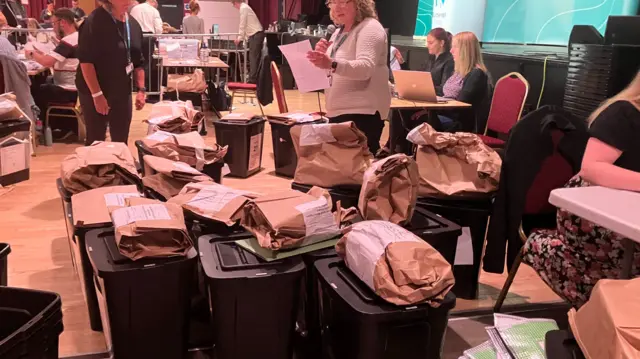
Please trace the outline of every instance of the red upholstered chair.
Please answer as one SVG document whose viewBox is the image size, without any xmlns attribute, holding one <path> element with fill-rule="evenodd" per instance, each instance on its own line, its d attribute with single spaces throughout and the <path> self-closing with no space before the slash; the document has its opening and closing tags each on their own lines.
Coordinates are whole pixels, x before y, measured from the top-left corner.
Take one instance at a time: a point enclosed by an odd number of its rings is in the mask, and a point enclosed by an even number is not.
<svg viewBox="0 0 640 359">
<path fill-rule="evenodd" d="M 488 136 L 488 132 L 491 131 L 498 134 L 507 135 L 515 123 L 520 119 L 522 112 L 529 90 L 529 83 L 522 75 L 516 72 L 512 72 L 499 79 L 495 87 L 486 128 L 484 134 L 480 136 L 484 143 L 489 146 L 495 148 L 500 148 L 505 145 L 505 141 L 495 137 Z"/>
<path fill-rule="evenodd" d="M 45 115 L 44 129 L 49 127 L 50 119 L 54 117 L 76 118 L 78 129 L 78 142 L 84 143 L 86 136 L 86 127 L 83 115 L 82 114 L 82 109 L 78 100 L 74 103 L 50 103 L 48 107 L 47 111 Z"/>
<path fill-rule="evenodd" d="M 563 156 L 558 151 L 558 145 L 564 134 L 559 130 L 553 130 L 552 137 L 554 144 L 554 153 L 545 159 L 541 165 L 540 169 L 527 193 L 525 202 L 524 215 L 556 214 L 557 209 L 552 205 L 548 201 L 551 191 L 558 188 L 562 188 L 573 177 L 573 170 L 571 166 Z M 521 250 L 514 262 L 494 307 L 494 312 L 500 312 L 504 302 L 522 261 L 523 251 Z M 528 234 L 525 234 L 521 223 L 519 230 L 520 236 L 524 244 L 528 238 Z M 556 227 L 548 229 L 554 232 Z"/>
<path fill-rule="evenodd" d="M 264 117 L 264 113 L 260 103 L 257 99 L 257 85 L 253 84 L 236 82 L 229 82 L 227 85 L 228 90 L 231 92 L 231 99 L 230 114 L 233 110 L 233 104 L 236 94 L 244 95 L 243 96 L 245 99 L 245 102 L 247 97 L 254 98 L 258 101 L 258 104 Z"/>
<path fill-rule="evenodd" d="M 280 113 L 285 113 L 289 112 L 287 104 L 283 85 L 282 78 L 276 63 L 272 61 L 270 65 L 272 81 L 273 83 L 273 87 L 278 105 Z"/>
</svg>

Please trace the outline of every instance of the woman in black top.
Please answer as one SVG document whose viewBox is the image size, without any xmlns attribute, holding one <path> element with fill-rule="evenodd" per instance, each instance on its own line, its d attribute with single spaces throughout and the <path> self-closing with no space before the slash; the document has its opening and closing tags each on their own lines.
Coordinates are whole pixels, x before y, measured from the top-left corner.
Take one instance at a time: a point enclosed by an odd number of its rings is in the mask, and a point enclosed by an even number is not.
<svg viewBox="0 0 640 359">
<path fill-rule="evenodd" d="M 529 237 L 524 250 L 524 261 L 534 268 L 548 285 L 558 294 L 574 306 L 579 308 L 588 300 L 591 292 L 598 280 L 606 278 L 619 279 L 625 250 L 621 242 L 621 236 L 607 229 L 596 225 L 559 208 L 557 216 L 557 233 L 543 232 L 535 232 Z M 600 107 L 590 118 L 590 136 L 583 159 L 581 170 L 577 176 L 570 180 L 566 187 L 582 187 L 594 185 L 629 191 L 640 192 L 640 111 L 640 73 L 629 87 Z M 636 244 L 633 277 L 640 276 L 640 246 Z"/>
<path fill-rule="evenodd" d="M 102 6 L 93 11 L 83 23 L 79 31 L 78 58 L 80 62 L 76 79 L 80 102 L 84 113 L 87 132 L 87 138 L 85 144 L 89 145 L 95 141 L 104 141 L 106 137 L 106 129 L 108 124 L 112 142 L 127 142 L 132 115 L 131 80 L 134 76 L 138 90 L 135 103 L 137 111 L 142 109 L 145 103 L 144 70 L 144 58 L 142 50 L 142 31 L 138 22 L 127 14 L 130 0 L 112 0 L 102 2 Z"/>
</svg>

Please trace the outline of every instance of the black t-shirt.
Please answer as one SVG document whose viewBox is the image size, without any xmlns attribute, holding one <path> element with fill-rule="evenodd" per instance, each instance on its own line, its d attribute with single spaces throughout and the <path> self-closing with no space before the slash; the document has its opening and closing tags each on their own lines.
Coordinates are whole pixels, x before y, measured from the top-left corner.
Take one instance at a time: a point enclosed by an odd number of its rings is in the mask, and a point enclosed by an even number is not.
<svg viewBox="0 0 640 359">
<path fill-rule="evenodd" d="M 423 70 L 431 73 L 432 79 L 435 87 L 442 87 L 453 73 L 454 71 L 454 63 L 453 58 L 450 52 L 445 52 L 436 58 L 435 56 L 430 56 L 428 62 L 423 66 Z"/>
<path fill-rule="evenodd" d="M 74 14 L 74 16 L 76 19 L 77 20 L 81 19 L 86 16 L 86 15 L 83 9 L 78 7 L 79 8 L 73 8 L 71 9 Z"/>
<path fill-rule="evenodd" d="M 589 130 L 590 136 L 599 140 L 621 151 L 622 154 L 614 165 L 640 173 L 640 110 L 628 101 L 618 101 L 613 103 L 603 111 L 592 123 Z"/>
<path fill-rule="evenodd" d="M 77 55 L 80 63 L 89 63 L 94 65 L 101 90 L 107 98 L 131 95 L 131 80 L 133 72 L 127 76 L 126 70 L 127 66 L 127 55 L 125 42 L 127 37 L 126 22 L 116 21 L 106 9 L 99 7 L 86 18 L 79 30 L 78 51 Z M 135 68 L 142 68 L 145 61 L 142 50 L 142 31 L 140 25 L 133 17 L 129 16 L 131 46 L 130 51 L 131 62 Z M 91 93 L 83 77 L 81 66 L 79 66 L 76 81 L 78 91 L 87 94 Z"/>
</svg>

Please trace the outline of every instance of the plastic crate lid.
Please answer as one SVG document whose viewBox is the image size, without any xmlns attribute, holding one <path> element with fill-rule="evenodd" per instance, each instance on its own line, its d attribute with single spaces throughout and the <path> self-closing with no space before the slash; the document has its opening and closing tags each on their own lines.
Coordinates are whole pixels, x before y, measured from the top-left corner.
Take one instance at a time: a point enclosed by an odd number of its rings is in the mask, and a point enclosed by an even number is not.
<svg viewBox="0 0 640 359">
<path fill-rule="evenodd" d="M 207 277 L 214 279 L 248 278 L 267 277 L 282 274 L 299 272 L 305 269 L 304 263 L 300 257 L 293 257 L 278 261 L 267 262 L 250 252 L 235 244 L 235 240 L 250 238 L 252 235 L 240 234 L 228 236 L 225 241 L 221 241 L 222 236 L 212 235 L 207 235 L 199 238 L 199 245 L 201 262 Z"/>
<path fill-rule="evenodd" d="M 146 258 L 134 261 L 122 255 L 119 251 L 116 244 L 113 227 L 105 229 L 97 229 L 89 231 L 86 235 L 86 248 L 94 269 L 100 277 L 108 273 L 119 272 L 133 270 L 139 270 L 178 263 L 196 258 L 198 253 L 192 248 L 188 253 L 186 257 L 180 256 L 161 258 Z"/>
<path fill-rule="evenodd" d="M 433 235 L 445 233 L 455 234 L 456 238 L 462 233 L 461 227 L 458 225 L 441 216 L 421 208 L 416 208 L 410 224 L 403 227 L 419 236 L 424 235 Z"/>
<path fill-rule="evenodd" d="M 396 306 L 385 301 L 376 295 L 371 289 L 346 267 L 346 265 L 341 258 L 328 258 L 315 262 L 315 267 L 319 274 L 320 280 L 324 282 L 326 287 L 331 289 L 327 289 L 336 293 L 339 297 L 356 311 L 367 316 L 375 316 L 376 318 L 383 319 L 400 315 L 404 318 L 408 315 L 423 316 L 427 313 L 434 311 L 450 311 L 455 305 L 456 299 L 453 293 L 449 291 L 439 308 L 434 308 L 427 304 L 418 304 L 407 306 Z"/>
<path fill-rule="evenodd" d="M 214 128 L 216 125 L 233 126 L 249 126 L 259 124 L 266 122 L 267 121 L 263 118 L 259 116 L 254 116 L 251 120 L 247 121 L 235 121 L 232 119 L 222 120 L 222 119 L 214 121 L 213 122 Z"/>
</svg>

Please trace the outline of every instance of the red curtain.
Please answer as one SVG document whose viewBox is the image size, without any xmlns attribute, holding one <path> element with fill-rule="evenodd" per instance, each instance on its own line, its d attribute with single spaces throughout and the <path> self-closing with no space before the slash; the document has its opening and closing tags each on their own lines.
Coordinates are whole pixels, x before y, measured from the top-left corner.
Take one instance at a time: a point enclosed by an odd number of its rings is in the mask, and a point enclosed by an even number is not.
<svg viewBox="0 0 640 359">
<path fill-rule="evenodd" d="M 27 13 L 30 18 L 34 18 L 40 22 L 40 17 L 41 13 L 46 7 L 47 0 L 29 0 L 29 4 L 28 6 Z M 55 0 L 54 4 L 56 9 L 62 7 L 66 7 L 71 8 L 71 0 Z"/>
<path fill-rule="evenodd" d="M 321 2 L 325 0 L 299 0 L 302 4 L 301 13 L 311 15 L 316 15 L 319 13 Z"/>
<path fill-rule="evenodd" d="M 249 0 L 248 3 L 254 11 L 260 20 L 265 30 L 269 25 L 271 23 L 278 20 L 278 0 Z"/>
</svg>

